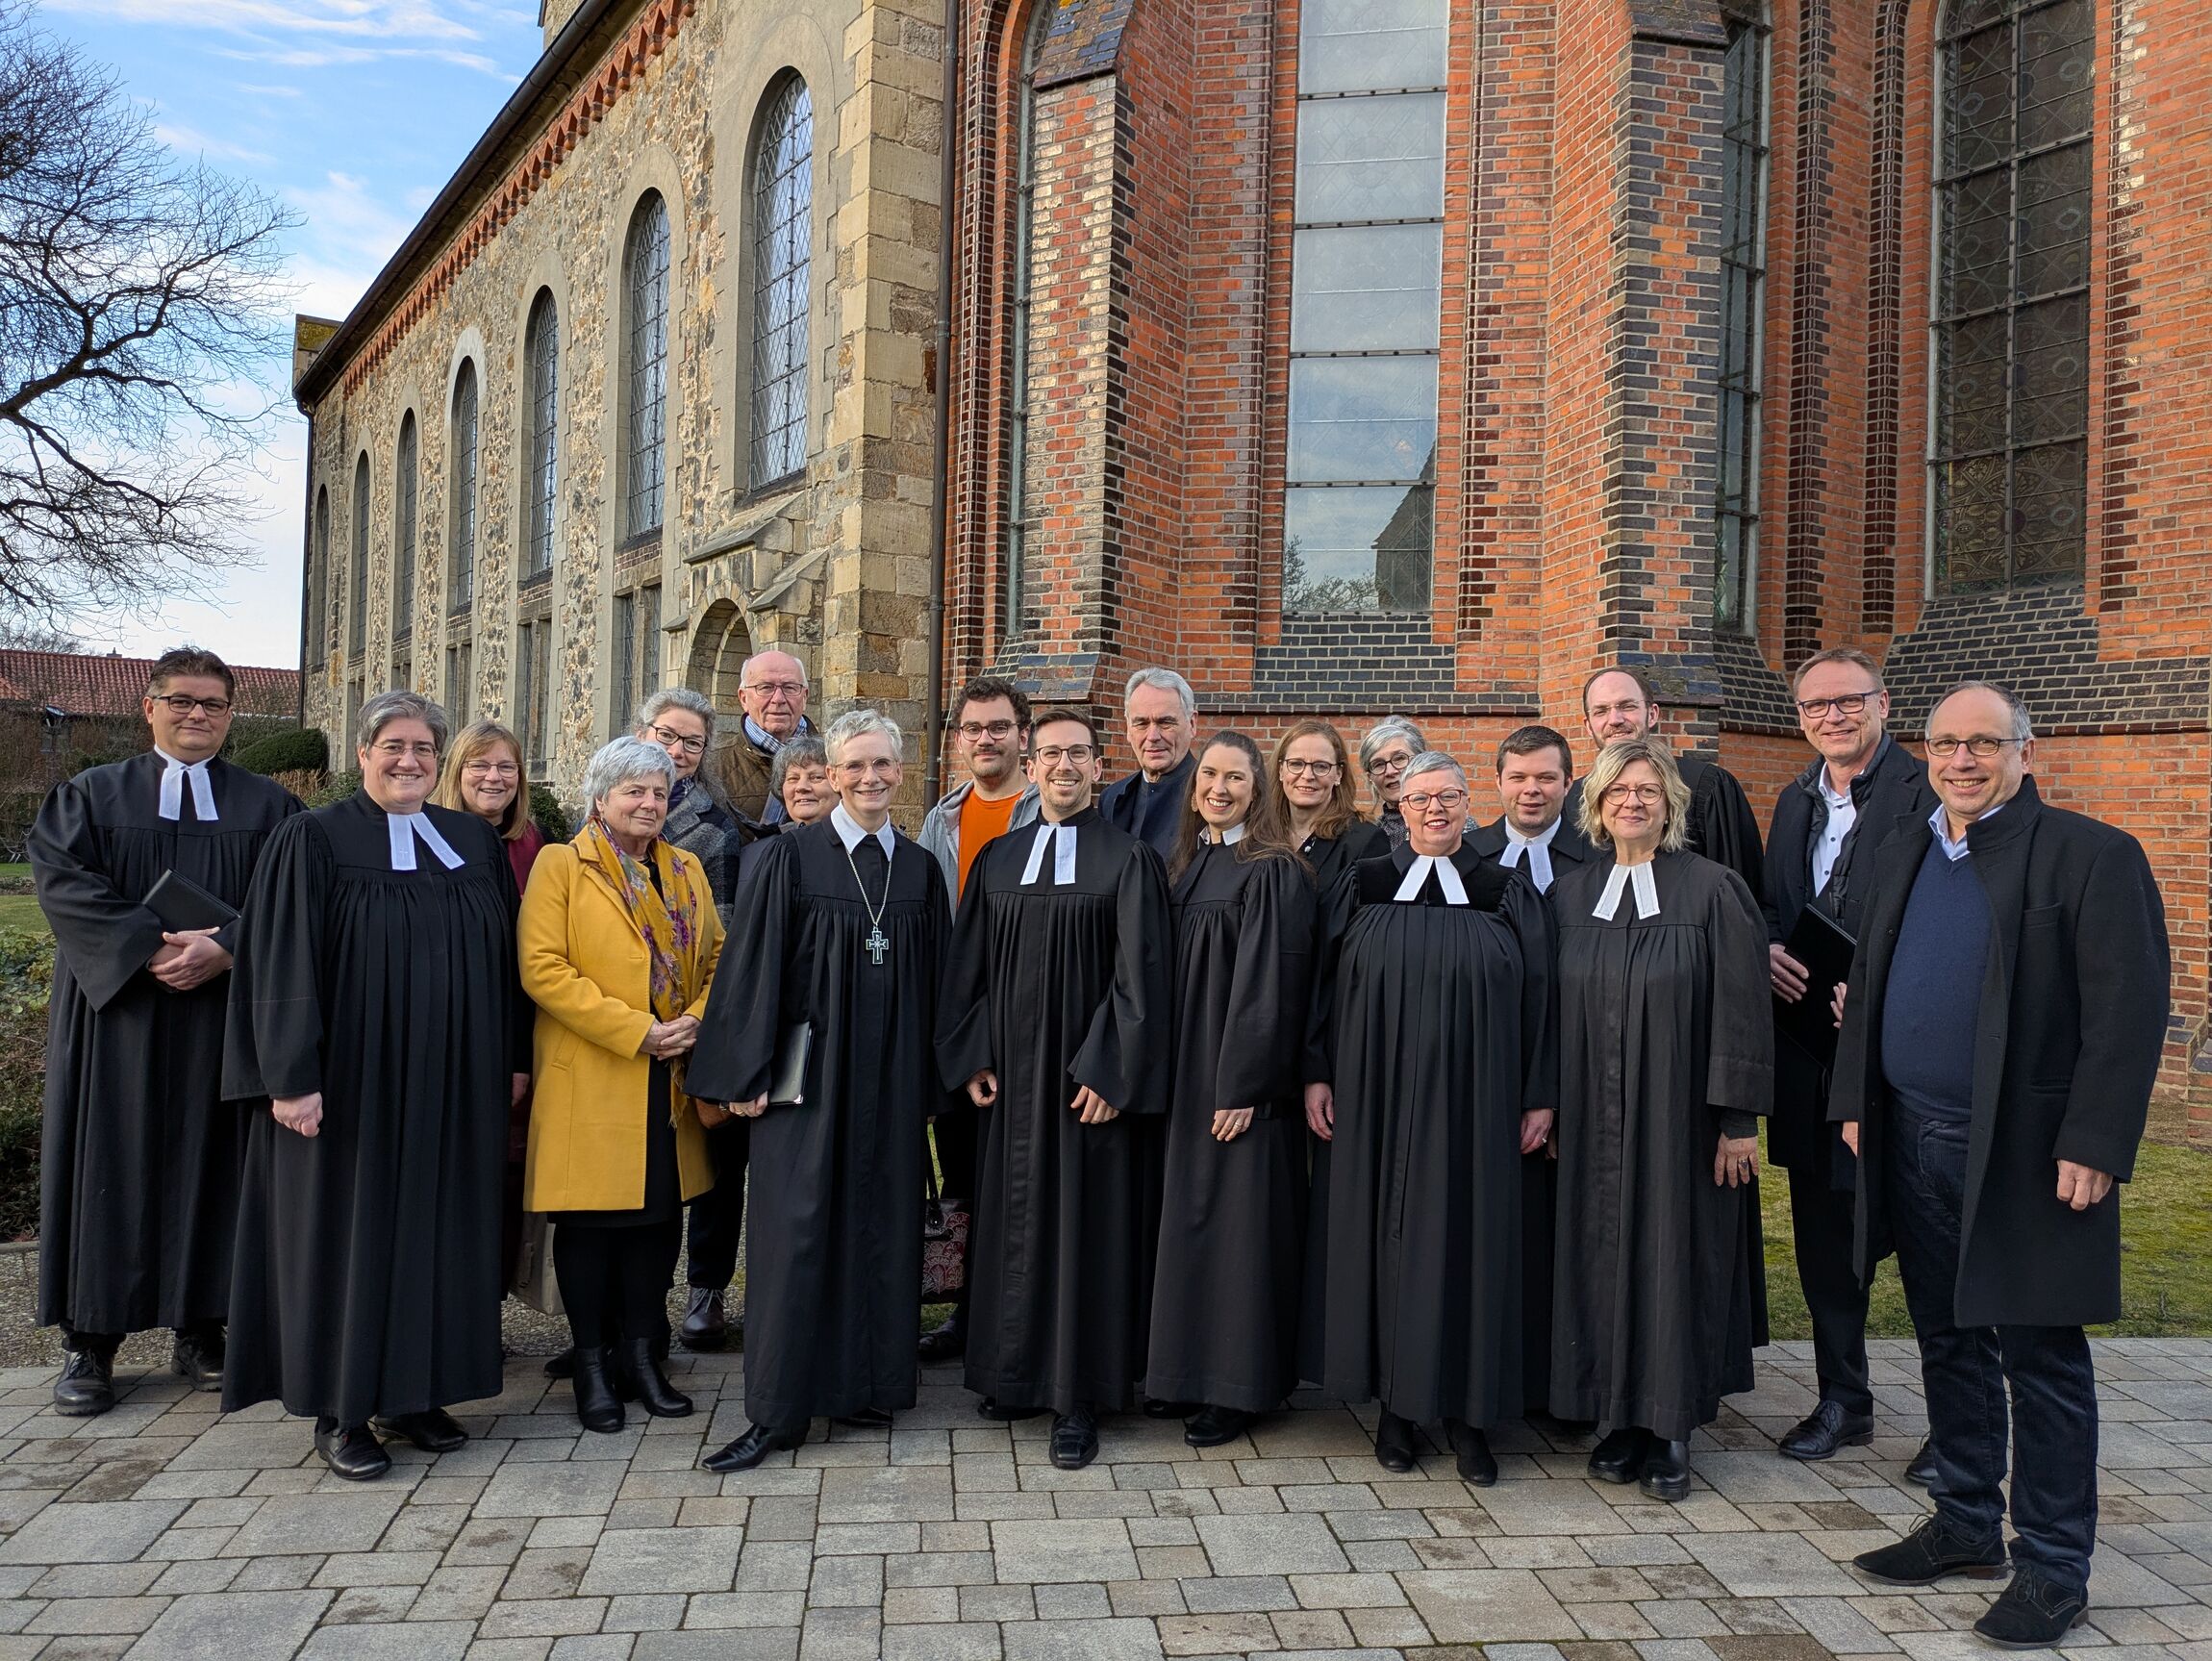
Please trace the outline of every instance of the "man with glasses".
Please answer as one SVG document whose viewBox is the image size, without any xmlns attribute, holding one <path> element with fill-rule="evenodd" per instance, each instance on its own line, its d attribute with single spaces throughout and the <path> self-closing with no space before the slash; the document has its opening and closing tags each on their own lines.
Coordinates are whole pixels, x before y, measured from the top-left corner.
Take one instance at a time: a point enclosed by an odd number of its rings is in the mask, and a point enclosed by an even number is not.
<svg viewBox="0 0 2212 1661">
<path fill-rule="evenodd" d="M 1148 845 L 1107 822 L 1092 805 L 1102 764 L 1096 731 L 1085 714 L 1055 710 L 1035 720 L 1030 774 L 1040 793 L 1040 823 L 987 844 L 972 867 L 955 927 L 935 1047 L 944 1087 L 964 1090 L 984 1115 L 966 1377 L 988 1417 L 1011 1419 L 1052 1411 L 1051 1461 L 1065 1471 L 1086 1467 L 1098 1453 L 1096 1415 L 1135 1406 L 1144 1373 L 1158 1220 L 1157 1168 L 1140 1125 L 1167 1111 L 1171 1049 L 1163 1028 L 1172 1002 L 1171 926 L 1164 865 Z"/>
<path fill-rule="evenodd" d="M 1194 768 L 1192 750 L 1195 730 L 1195 697 L 1188 681 L 1173 670 L 1156 667 L 1138 669 L 1129 677 L 1125 690 L 1125 727 L 1141 769 L 1108 786 L 1098 800 L 1098 812 L 1111 824 L 1147 843 L 1164 861 L 1171 855 Z"/>
<path fill-rule="evenodd" d="M 1873 852 L 1900 822 L 1924 819 L 1936 801 L 1924 768 L 1886 734 L 1889 697 L 1873 660 L 1853 648 L 1834 648 L 1812 655 L 1797 670 L 1792 690 L 1802 731 L 1817 756 L 1778 796 L 1767 840 L 1764 893 L 1772 994 L 1780 1007 L 1813 997 L 1825 1009 L 1826 986 L 1808 988 L 1809 968 L 1787 949 L 1808 909 L 1816 910 L 1845 937 L 1860 938 L 1871 894 Z M 1868 1444 L 1875 1431 L 1865 1336 L 1869 1296 L 1851 1265 L 1856 1162 L 1827 1120 L 1828 1046 L 1808 1046 L 1790 1019 L 1777 1019 L 1773 1109 L 1768 1127 L 1770 1158 L 1788 1171 L 1797 1269 L 1813 1326 L 1819 1400 L 1813 1412 L 1779 1441 L 1783 1456 L 1824 1461 L 1842 1447 Z M 1927 1480 L 1925 1447 L 1907 1469 L 1916 1480 Z"/>
<path fill-rule="evenodd" d="M 61 1415 L 94 1416 L 113 1406 L 112 1361 L 123 1335 L 158 1325 L 175 1329 L 171 1367 L 201 1391 L 221 1387 L 244 1102 L 225 1103 L 221 1089 L 225 1013 L 239 912 L 264 842 L 301 804 L 271 781 L 229 767 L 219 757 L 233 718 L 234 675 L 216 655 L 187 646 L 157 659 L 141 704 L 153 747 L 124 763 L 90 768 L 57 786 L 41 807 L 28 843 L 39 900 L 57 942 L 41 1148 L 39 1322 L 62 1326 L 65 1360 L 52 1396 Z M 185 907 L 231 911 L 230 921 L 187 922 Z"/>
<path fill-rule="evenodd" d="M 1040 794 L 1023 770 L 1032 713 L 1026 695 L 1010 680 L 986 674 L 970 680 L 954 702 L 951 717 L 955 749 L 969 775 L 928 811 L 917 841 L 940 863 L 950 901 L 956 908 L 969 871 L 986 843 L 1037 821 Z M 974 1200 L 978 1117 L 973 1105 L 957 1092 L 931 1120 L 943 1195 Z M 949 1318 L 920 1340 L 920 1359 L 929 1365 L 951 1360 L 965 1351 L 968 1295 L 966 1273 Z"/>
<path fill-rule="evenodd" d="M 794 656 L 776 649 L 754 654 L 742 667 L 738 697 L 743 717 L 740 734 L 714 751 L 708 780 L 725 806 L 735 814 L 766 825 L 776 825 L 788 817 L 782 803 L 770 793 L 769 773 L 776 751 L 792 737 L 812 730 L 806 717 L 808 687 L 806 669 Z"/>
<path fill-rule="evenodd" d="M 2008 1561 L 2002 1531 L 2010 1388 L 2012 1580 L 1974 1629 L 2002 1648 L 2053 1646 L 2085 1618 L 2097 1515 L 2097 1392 L 2085 1326 L 2121 1316 L 2120 1183 L 2130 1176 L 2168 1033 L 2170 958 L 2161 899 L 2142 846 L 2124 831 L 2043 803 L 2033 777 L 2035 743 L 2026 708 L 2006 689 L 1968 681 L 1937 701 L 1926 721 L 1927 768 L 1939 806 L 1881 843 L 1845 1008 L 1829 1112 L 1859 1159 L 1858 1271 L 1871 1276 L 1873 1242 L 1892 1238 L 1919 1345 L 1936 1473 L 1933 1516 L 1902 1541 L 1857 1556 L 1856 1567 L 1879 1581 L 1919 1586 L 1956 1573 L 1995 1577 Z"/>
</svg>

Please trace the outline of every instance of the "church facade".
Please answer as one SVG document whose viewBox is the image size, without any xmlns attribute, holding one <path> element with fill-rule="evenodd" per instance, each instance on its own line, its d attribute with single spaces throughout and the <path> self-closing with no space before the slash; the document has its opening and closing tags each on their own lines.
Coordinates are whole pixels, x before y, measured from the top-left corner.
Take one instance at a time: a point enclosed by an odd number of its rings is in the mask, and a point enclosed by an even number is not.
<svg viewBox="0 0 2212 1661">
<path fill-rule="evenodd" d="M 2200 411 L 2211 389 L 2212 14 L 2192 0 L 550 0 L 544 59 L 359 308 L 307 357 L 298 394 L 313 419 L 304 651 L 311 712 L 336 734 L 362 695 L 401 680 L 528 732 L 534 767 L 567 782 L 646 687 L 682 680 L 730 704 L 743 654 L 775 643 L 809 666 L 818 715 L 866 700 L 925 733 L 943 687 L 990 667 L 1047 696 L 1113 710 L 1130 667 L 1170 663 L 1199 689 L 1202 728 L 1405 712 L 1478 770 L 1506 729 L 1543 718 L 1575 735 L 1579 683 L 1598 663 L 1637 662 L 1665 688 L 1675 742 L 1718 750 L 1765 810 L 1803 763 L 1785 671 L 1821 645 L 1862 644 L 1885 664 L 1901 735 L 1963 674 L 2007 681 L 2036 711 L 2046 791 L 2142 837 L 2167 893 L 2177 969 L 2165 1096 L 2212 1118 L 2205 917 L 2212 894 L 2212 429 Z"/>
</svg>

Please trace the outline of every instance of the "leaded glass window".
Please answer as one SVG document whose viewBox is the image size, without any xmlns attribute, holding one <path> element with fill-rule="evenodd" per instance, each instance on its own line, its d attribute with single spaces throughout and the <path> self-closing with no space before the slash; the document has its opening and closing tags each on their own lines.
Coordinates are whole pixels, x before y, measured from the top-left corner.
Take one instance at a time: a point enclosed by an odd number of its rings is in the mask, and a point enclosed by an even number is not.
<svg viewBox="0 0 2212 1661">
<path fill-rule="evenodd" d="M 658 584 L 638 591 L 638 638 L 637 658 L 641 696 L 650 693 L 661 686 L 662 589 Z"/>
<path fill-rule="evenodd" d="M 1036 97 L 1033 84 L 1038 52 L 1059 8 L 1050 0 L 1035 0 L 1018 74 L 1017 153 L 1008 319 L 1008 398 L 1004 631 L 1012 637 L 1033 632 L 1038 621 L 1030 556 L 1033 529 L 1027 449 L 1031 431 L 1032 394 L 1029 366 L 1034 245 L 1034 204 L 1036 178 Z"/>
<path fill-rule="evenodd" d="M 403 415 L 395 455 L 394 487 L 394 557 L 392 603 L 392 631 L 395 643 L 411 638 L 416 559 L 417 503 L 417 434 L 414 414 L 410 412 Z"/>
<path fill-rule="evenodd" d="M 450 428 L 450 574 L 448 609 L 463 611 L 472 603 L 477 524 L 480 429 L 478 382 L 473 362 L 465 358 L 455 381 Z"/>
<path fill-rule="evenodd" d="M 1286 613 L 1420 612 L 1430 605 L 1433 561 L 1448 6 L 1445 0 L 1307 0 L 1300 13 L 1282 604 Z"/>
<path fill-rule="evenodd" d="M 523 575 L 526 579 L 549 571 L 553 561 L 558 457 L 559 330 L 556 305 L 549 290 L 541 290 L 532 306 L 525 337 L 526 383 L 525 516 Z"/>
<path fill-rule="evenodd" d="M 319 667 L 326 662 L 330 638 L 327 612 L 327 598 L 330 554 L 330 513 L 327 488 L 317 489 L 311 542 L 307 603 L 307 650 L 309 667 Z"/>
<path fill-rule="evenodd" d="M 1721 359 L 1716 511 L 1715 617 L 1717 627 L 1748 632 L 1755 617 L 1752 600 L 1759 524 L 1766 216 L 1769 164 L 1767 111 L 1769 35 L 1763 5 L 1754 0 L 1727 0 L 1727 45 L 1724 67 L 1722 147 Z"/>
<path fill-rule="evenodd" d="M 1937 189 L 1940 259 L 1934 334 L 1934 584 L 1939 592 L 1975 591 L 2074 575 L 2084 569 L 2095 13 L 2094 0 L 1951 0 L 1939 26 L 1940 131 Z"/>
<path fill-rule="evenodd" d="M 812 102 L 804 82 L 792 75 L 779 84 L 762 118 L 754 176 L 751 480 L 755 488 L 800 471 L 804 464 L 808 413 L 807 365 L 811 254 Z"/>
<path fill-rule="evenodd" d="M 349 653 L 357 656 L 364 652 L 368 584 L 370 495 L 369 466 L 366 454 L 357 459 L 352 504 L 351 600 L 348 636 Z"/>
<path fill-rule="evenodd" d="M 624 279 L 629 362 L 624 475 L 626 483 L 625 540 L 640 538 L 660 530 L 664 516 L 664 449 L 669 292 L 670 228 L 665 202 L 658 193 L 648 193 L 639 204 L 632 217 L 624 256 Z"/>
</svg>

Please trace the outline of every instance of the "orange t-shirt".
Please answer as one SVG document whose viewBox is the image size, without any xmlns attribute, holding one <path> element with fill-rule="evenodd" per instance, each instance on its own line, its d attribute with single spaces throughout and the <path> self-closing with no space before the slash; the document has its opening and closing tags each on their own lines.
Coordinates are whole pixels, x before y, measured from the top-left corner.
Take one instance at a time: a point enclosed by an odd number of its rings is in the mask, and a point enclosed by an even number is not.
<svg viewBox="0 0 2212 1661">
<path fill-rule="evenodd" d="M 1020 792 L 995 801 L 987 800 L 971 790 L 963 803 L 960 813 L 958 843 L 958 871 L 960 888 L 963 893 L 972 865 L 985 844 L 1007 830 L 1020 798 Z"/>
</svg>

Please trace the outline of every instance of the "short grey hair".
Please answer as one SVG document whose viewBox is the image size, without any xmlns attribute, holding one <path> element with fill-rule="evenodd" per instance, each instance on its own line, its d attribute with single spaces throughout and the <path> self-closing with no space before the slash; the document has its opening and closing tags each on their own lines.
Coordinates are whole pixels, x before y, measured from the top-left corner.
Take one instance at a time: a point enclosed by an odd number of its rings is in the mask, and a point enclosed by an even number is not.
<svg viewBox="0 0 2212 1661">
<path fill-rule="evenodd" d="M 879 712 L 864 708 L 856 708 L 838 717 L 827 729 L 822 738 L 826 764 L 834 765 L 846 743 L 857 738 L 871 734 L 885 738 L 890 742 L 894 758 L 904 759 L 904 734 L 895 721 Z"/>
<path fill-rule="evenodd" d="M 1973 691 L 1988 692 L 2002 701 L 2011 714 L 2014 741 L 2024 743 L 2033 738 L 2030 715 L 2023 701 L 2008 688 L 1986 680 L 1967 679 L 1952 686 L 1931 704 L 1923 729 L 1923 739 L 1933 737 L 1936 715 L 1945 703 L 1959 693 Z"/>
<path fill-rule="evenodd" d="M 677 686 L 665 688 L 651 694 L 640 706 L 635 724 L 640 731 L 651 725 L 669 710 L 682 710 L 696 716 L 704 722 L 706 739 L 711 742 L 716 726 L 716 712 L 713 703 L 702 694 L 689 688 Z"/>
<path fill-rule="evenodd" d="M 1393 715 L 1378 721 L 1362 737 L 1357 757 L 1363 772 L 1371 770 L 1376 756 L 1388 743 L 1402 739 L 1408 743 L 1417 758 L 1437 752 L 1430 751 L 1419 728 L 1407 717 Z"/>
<path fill-rule="evenodd" d="M 1424 750 L 1412 758 L 1401 776 L 1401 790 L 1409 789 L 1415 777 L 1433 772 L 1447 772 L 1455 777 L 1464 789 L 1468 784 L 1468 777 L 1462 766 L 1451 757 L 1442 752 Z"/>
<path fill-rule="evenodd" d="M 1147 667 L 1137 670 L 1130 675 L 1125 686 L 1124 705 L 1142 686 L 1171 692 L 1178 698 L 1184 722 L 1194 724 L 1196 713 L 1195 697 L 1190 683 L 1180 674 L 1167 667 Z"/>
<path fill-rule="evenodd" d="M 357 746 L 363 749 L 372 747 L 384 727 L 396 720 L 409 719 L 419 720 L 430 728 L 436 747 L 441 756 L 446 750 L 450 736 L 449 722 L 441 707 L 434 701 L 412 692 L 394 690 L 376 695 L 363 705 L 357 716 Z"/>
<path fill-rule="evenodd" d="M 740 671 L 740 686 L 749 689 L 754 668 L 767 656 L 783 656 L 789 658 L 797 666 L 802 689 L 810 687 L 811 683 L 805 665 L 796 655 L 780 647 L 770 647 L 755 653 L 744 660 Z"/>
<path fill-rule="evenodd" d="M 810 733 L 797 735 L 784 742 L 776 751 L 770 766 L 768 784 L 770 796 L 780 800 L 787 776 L 792 768 L 812 766 L 827 768 L 828 763 L 827 751 L 821 739 Z"/>
<path fill-rule="evenodd" d="M 672 792 L 676 780 L 673 761 L 659 744 L 626 735 L 603 745 L 588 762 L 581 783 L 586 803 L 595 806 L 623 783 L 649 775 L 661 778 Z"/>
</svg>

